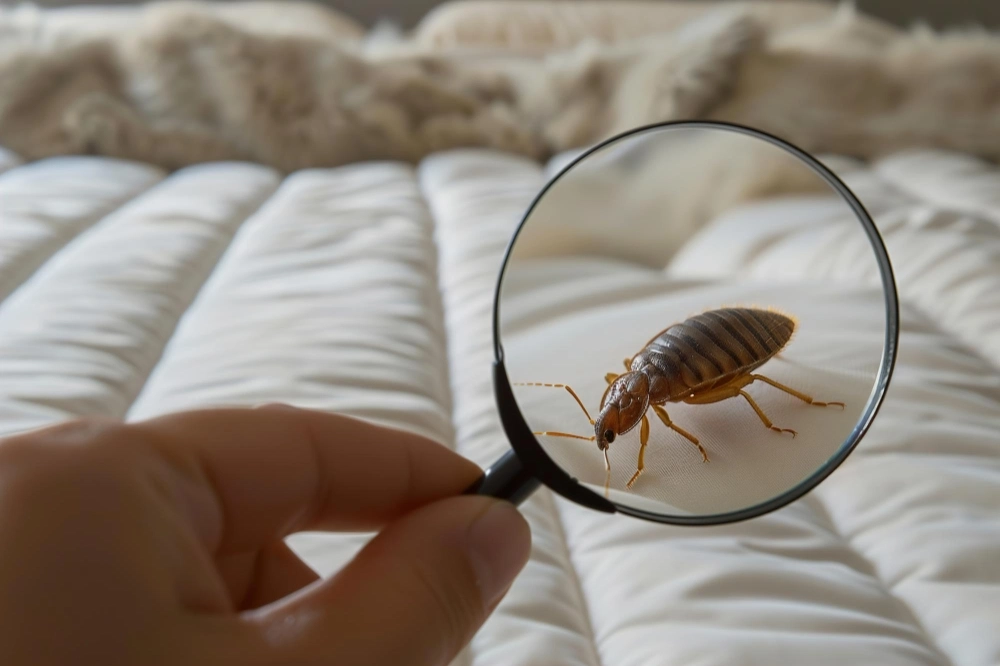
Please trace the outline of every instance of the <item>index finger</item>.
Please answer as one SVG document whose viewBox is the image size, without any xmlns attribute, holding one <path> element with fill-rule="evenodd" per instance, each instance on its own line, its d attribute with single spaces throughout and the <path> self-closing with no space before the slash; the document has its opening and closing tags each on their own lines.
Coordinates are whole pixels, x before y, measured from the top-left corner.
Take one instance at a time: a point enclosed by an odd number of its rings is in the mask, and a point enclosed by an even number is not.
<svg viewBox="0 0 1000 666">
<path fill-rule="evenodd" d="M 381 426 L 342 415 L 276 406 L 256 409 L 214 409 L 177 413 L 130 425 L 139 434 L 145 434 L 174 471 L 179 472 L 177 489 L 201 538 L 213 552 L 227 552 L 254 549 L 300 530 L 371 530 L 420 505 L 463 492 L 482 472 L 478 466 L 442 445 L 415 434 Z"/>
</svg>

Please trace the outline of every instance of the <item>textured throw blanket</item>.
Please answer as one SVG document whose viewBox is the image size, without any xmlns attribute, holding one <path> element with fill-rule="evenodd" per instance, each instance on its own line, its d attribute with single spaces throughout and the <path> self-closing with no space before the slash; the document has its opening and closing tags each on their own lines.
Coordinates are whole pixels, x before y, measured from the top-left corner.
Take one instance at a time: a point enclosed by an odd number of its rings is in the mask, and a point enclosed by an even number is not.
<svg viewBox="0 0 1000 666">
<path fill-rule="evenodd" d="M 546 55 L 486 52 L 423 52 L 404 43 L 373 49 L 359 29 L 310 6 L 260 4 L 241 13 L 194 1 L 150 4 L 114 24 L 82 16 L 55 29 L 31 21 L 29 13 L 8 13 L 0 24 L 0 144 L 30 159 L 65 154 L 96 154 L 144 161 L 172 169 L 214 160 L 252 160 L 286 171 L 373 159 L 418 160 L 432 152 L 466 146 L 489 147 L 542 159 L 557 152 L 582 147 L 630 127 L 667 120 L 699 118 L 727 120 L 768 130 L 811 151 L 871 158 L 914 147 L 940 147 L 996 159 L 1000 154 L 1000 43 L 992 34 L 871 31 L 848 10 L 820 23 L 774 33 L 747 14 L 715 11 L 674 31 L 620 44 L 586 43 Z"/>
</svg>

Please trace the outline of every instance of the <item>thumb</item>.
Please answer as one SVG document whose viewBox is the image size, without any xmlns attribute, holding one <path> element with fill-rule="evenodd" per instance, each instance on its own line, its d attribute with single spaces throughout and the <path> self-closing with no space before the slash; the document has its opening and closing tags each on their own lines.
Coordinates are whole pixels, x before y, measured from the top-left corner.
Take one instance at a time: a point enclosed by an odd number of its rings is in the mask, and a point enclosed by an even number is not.
<svg viewBox="0 0 1000 666">
<path fill-rule="evenodd" d="M 262 611 L 255 619 L 263 624 L 270 645 L 281 653 L 280 663 L 342 663 L 355 665 L 442 666 L 449 663 L 479 629 L 528 559 L 531 540 L 529 526 L 511 504 L 485 497 L 462 496 L 435 502 L 404 516 L 386 527 L 336 576 Z"/>
</svg>

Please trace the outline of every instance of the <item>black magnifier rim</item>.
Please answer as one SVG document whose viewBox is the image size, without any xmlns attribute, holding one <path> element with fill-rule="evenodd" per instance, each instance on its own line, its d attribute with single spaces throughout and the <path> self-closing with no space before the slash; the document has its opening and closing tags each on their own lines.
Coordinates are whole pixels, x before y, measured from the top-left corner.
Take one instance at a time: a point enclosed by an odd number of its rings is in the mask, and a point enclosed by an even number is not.
<svg viewBox="0 0 1000 666">
<path fill-rule="evenodd" d="M 899 341 L 899 304 L 894 272 L 883 240 L 872 218 L 861 202 L 839 177 L 809 153 L 768 132 L 727 121 L 676 120 L 643 125 L 616 135 L 590 147 L 567 164 L 544 185 L 525 212 L 506 248 L 496 284 L 493 307 L 494 373 L 495 395 L 505 430 L 515 452 L 536 478 L 552 490 L 574 502 L 608 512 L 617 512 L 653 522 L 678 525 L 703 526 L 738 522 L 761 516 L 798 500 L 813 489 L 842 464 L 865 435 L 881 407 L 894 370 Z M 519 235 L 538 204 L 555 183 L 584 159 L 610 145 L 639 134 L 672 128 L 706 129 L 728 131 L 763 140 L 792 154 L 809 166 L 846 200 L 864 228 L 877 258 L 883 289 L 887 319 L 883 351 L 877 381 L 864 413 L 837 452 L 814 473 L 784 493 L 748 508 L 710 515 L 678 516 L 637 509 L 611 501 L 581 484 L 551 459 L 531 432 L 517 405 L 505 367 L 499 328 L 500 298 L 508 264 Z"/>
</svg>

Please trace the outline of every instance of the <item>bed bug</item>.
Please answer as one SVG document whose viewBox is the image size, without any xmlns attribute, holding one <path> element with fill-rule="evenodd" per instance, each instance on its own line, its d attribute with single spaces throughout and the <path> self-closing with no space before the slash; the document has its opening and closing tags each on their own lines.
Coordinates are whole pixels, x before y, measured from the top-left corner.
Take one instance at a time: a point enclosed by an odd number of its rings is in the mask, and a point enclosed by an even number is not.
<svg viewBox="0 0 1000 666">
<path fill-rule="evenodd" d="M 797 324 L 795 318 L 771 309 L 735 308 L 709 310 L 667 327 L 648 341 L 638 353 L 624 361 L 625 373 L 609 373 L 604 377 L 608 385 L 601 400 L 598 418 L 592 418 L 576 392 L 569 385 L 532 382 L 523 382 L 519 385 L 564 388 L 572 395 L 594 427 L 594 435 L 589 437 L 547 430 L 533 434 L 596 441 L 598 449 L 603 452 L 608 476 L 605 491 L 610 481 L 609 445 L 618 437 L 640 425 L 640 445 L 636 471 L 626 485 L 630 489 L 642 473 L 650 426 L 647 411 L 651 409 L 667 427 L 675 431 L 696 446 L 705 462 L 709 461 L 708 454 L 697 438 L 673 422 L 662 405 L 672 402 L 703 405 L 743 396 L 766 427 L 777 432 L 796 435 L 796 431 L 775 426 L 745 388 L 758 379 L 813 406 L 844 406 L 843 402 L 822 402 L 754 371 L 781 352 L 791 339 Z"/>
</svg>

